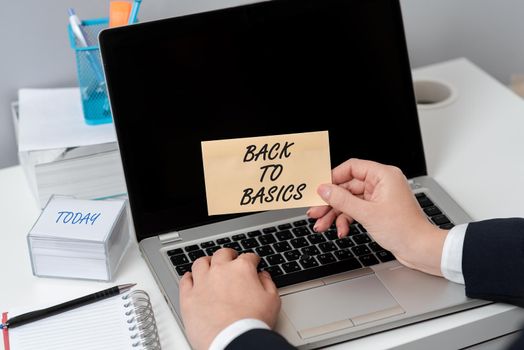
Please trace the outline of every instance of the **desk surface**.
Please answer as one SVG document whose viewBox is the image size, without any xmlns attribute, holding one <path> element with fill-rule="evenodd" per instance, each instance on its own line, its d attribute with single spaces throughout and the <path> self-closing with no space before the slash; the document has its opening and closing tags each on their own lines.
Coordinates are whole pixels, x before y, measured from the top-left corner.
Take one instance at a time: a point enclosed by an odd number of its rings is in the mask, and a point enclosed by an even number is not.
<svg viewBox="0 0 524 350">
<path fill-rule="evenodd" d="M 466 210 L 475 219 L 502 216 L 524 216 L 524 186 L 520 183 L 524 176 L 524 140 L 521 136 L 524 129 L 524 102 L 478 68 L 464 59 L 415 70 L 414 78 L 437 79 L 453 85 L 459 95 L 455 102 L 443 108 L 420 110 L 420 118 L 429 172 Z M 31 304 L 54 304 L 117 284 L 135 282 L 151 296 L 163 349 L 190 349 L 186 341 L 138 250 L 136 242 L 130 247 L 118 271 L 116 281 L 109 283 L 36 277 L 32 275 L 26 241 L 26 235 L 39 214 L 20 166 L 0 170 L 0 258 L 2 269 L 0 277 L 0 311 L 7 311 Z M 460 348 L 496 337 L 518 329 L 524 319 L 524 310 L 501 304 L 490 305 L 451 315 L 333 346 L 332 349 L 390 349 L 398 347 L 405 349 L 421 349 Z"/>
</svg>

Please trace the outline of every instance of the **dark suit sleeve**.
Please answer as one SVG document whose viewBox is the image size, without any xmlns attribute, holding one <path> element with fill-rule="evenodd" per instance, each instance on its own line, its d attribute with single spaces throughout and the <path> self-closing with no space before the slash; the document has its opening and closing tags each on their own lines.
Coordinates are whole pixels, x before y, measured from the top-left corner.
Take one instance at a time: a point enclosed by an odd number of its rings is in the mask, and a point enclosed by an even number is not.
<svg viewBox="0 0 524 350">
<path fill-rule="evenodd" d="M 496 219 L 470 223 L 467 229 L 464 241 L 462 266 L 466 289 L 466 295 L 469 297 L 513 304 L 524 308 L 524 218 L 511 218 L 509 219 Z"/>
<path fill-rule="evenodd" d="M 226 348 L 226 350 L 243 350 L 247 349 L 254 350 L 265 350 L 270 349 L 281 350 L 296 349 L 291 345 L 280 335 L 270 330 L 260 329 L 253 329 L 242 334 L 233 340 Z"/>
<path fill-rule="evenodd" d="M 508 349 L 509 350 L 520 350 L 524 349 L 524 335 L 523 331 L 520 332 L 522 333 L 520 336 Z"/>
</svg>

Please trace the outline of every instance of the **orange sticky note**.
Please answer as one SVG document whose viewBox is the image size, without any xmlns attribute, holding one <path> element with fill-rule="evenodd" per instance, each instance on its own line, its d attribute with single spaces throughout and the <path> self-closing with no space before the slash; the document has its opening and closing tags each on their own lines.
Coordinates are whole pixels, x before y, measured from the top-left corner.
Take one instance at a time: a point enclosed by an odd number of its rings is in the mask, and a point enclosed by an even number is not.
<svg viewBox="0 0 524 350">
<path fill-rule="evenodd" d="M 109 27 L 115 27 L 129 24 L 128 23 L 128 19 L 132 9 L 132 3 L 127 1 L 110 1 L 110 8 Z"/>
<path fill-rule="evenodd" d="M 327 131 L 314 132 L 210 141 L 201 142 L 204 169 L 208 214 L 213 215 L 323 205 L 326 203 L 315 193 L 319 184 L 331 182 L 331 169 L 329 147 L 329 137 Z"/>
</svg>

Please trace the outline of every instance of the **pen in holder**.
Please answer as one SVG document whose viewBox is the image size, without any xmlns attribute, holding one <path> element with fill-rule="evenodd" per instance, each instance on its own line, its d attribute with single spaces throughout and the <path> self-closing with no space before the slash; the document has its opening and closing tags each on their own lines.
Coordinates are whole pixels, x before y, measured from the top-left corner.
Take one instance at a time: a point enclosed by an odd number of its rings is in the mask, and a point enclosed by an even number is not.
<svg viewBox="0 0 524 350">
<path fill-rule="evenodd" d="M 78 77 L 84 118 L 86 123 L 92 125 L 107 123 L 111 123 L 112 119 L 106 88 L 100 56 L 97 37 L 100 31 L 108 27 L 108 19 L 103 18 L 82 21 L 82 33 L 85 37 L 86 46 L 83 45 L 73 31 L 70 23 L 68 30 L 71 46 L 75 51 Z"/>
</svg>

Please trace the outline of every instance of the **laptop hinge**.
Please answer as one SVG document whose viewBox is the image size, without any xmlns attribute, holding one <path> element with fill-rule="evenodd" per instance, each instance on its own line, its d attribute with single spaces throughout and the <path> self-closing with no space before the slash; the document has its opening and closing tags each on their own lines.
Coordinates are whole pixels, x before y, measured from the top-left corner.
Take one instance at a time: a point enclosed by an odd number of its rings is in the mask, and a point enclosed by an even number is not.
<svg viewBox="0 0 524 350">
<path fill-rule="evenodd" d="M 158 236 L 162 244 L 172 243 L 173 242 L 182 241 L 182 239 L 180 236 L 179 232 L 175 231 L 176 232 L 172 232 Z"/>
</svg>

